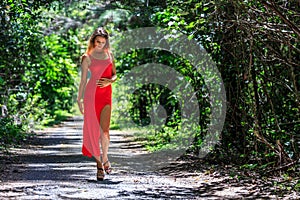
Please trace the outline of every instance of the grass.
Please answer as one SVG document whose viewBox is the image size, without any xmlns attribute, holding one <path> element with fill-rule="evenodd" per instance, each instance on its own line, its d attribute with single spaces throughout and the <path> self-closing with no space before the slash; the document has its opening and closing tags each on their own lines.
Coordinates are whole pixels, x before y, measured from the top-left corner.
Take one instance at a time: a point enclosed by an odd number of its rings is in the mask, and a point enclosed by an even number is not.
<svg viewBox="0 0 300 200">
<path fill-rule="evenodd" d="M 58 110 L 60 111 L 54 111 L 54 115 L 53 117 L 46 120 L 44 124 L 44 126 L 51 126 L 61 123 L 61 122 L 66 120 L 71 117 L 75 115 L 74 114 L 67 111 Z"/>
</svg>

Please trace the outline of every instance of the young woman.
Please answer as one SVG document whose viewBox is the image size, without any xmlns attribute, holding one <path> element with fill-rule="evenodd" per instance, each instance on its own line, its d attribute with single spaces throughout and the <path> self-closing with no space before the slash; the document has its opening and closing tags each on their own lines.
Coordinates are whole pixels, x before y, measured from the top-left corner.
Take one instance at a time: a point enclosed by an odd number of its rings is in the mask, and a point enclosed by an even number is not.
<svg viewBox="0 0 300 200">
<path fill-rule="evenodd" d="M 88 46 L 86 52 L 82 57 L 81 62 L 81 79 L 78 94 L 78 104 L 80 111 L 84 116 L 83 135 L 83 141 L 82 152 L 84 156 L 93 157 L 95 158 L 97 165 L 97 180 L 104 180 L 104 170 L 108 175 L 111 171 L 111 166 L 107 155 L 110 141 L 109 130 L 111 114 L 112 94 L 112 89 L 111 85 L 116 79 L 116 70 L 111 51 L 110 53 L 109 35 L 104 28 L 101 27 L 96 29 L 89 39 Z M 90 77 L 88 81 L 88 72 L 90 72 Z M 101 154 L 100 147 L 101 146 L 102 153 Z"/>
</svg>

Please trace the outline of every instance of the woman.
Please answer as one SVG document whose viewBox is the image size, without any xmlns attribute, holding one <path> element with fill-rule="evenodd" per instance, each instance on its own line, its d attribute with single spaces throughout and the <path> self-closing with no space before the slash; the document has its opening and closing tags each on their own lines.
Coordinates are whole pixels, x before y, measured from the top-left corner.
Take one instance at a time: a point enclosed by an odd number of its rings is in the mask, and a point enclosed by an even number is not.
<svg viewBox="0 0 300 200">
<path fill-rule="evenodd" d="M 110 52 L 109 35 L 104 28 L 101 27 L 96 29 L 89 39 L 88 46 L 86 52 L 82 57 L 81 62 L 81 79 L 78 94 L 78 104 L 80 111 L 84 116 L 83 135 L 83 141 L 82 152 L 84 156 L 93 157 L 95 158 L 97 165 L 97 180 L 104 180 L 104 170 L 108 175 L 111 171 L 111 166 L 107 155 L 110 141 L 109 130 L 111 114 L 112 94 L 112 89 L 111 84 L 117 79 L 115 65 L 113 59 L 112 53 Z M 91 74 L 91 76 L 87 83 L 88 70 Z M 102 154 L 100 151 L 100 145 L 101 146 Z"/>
</svg>

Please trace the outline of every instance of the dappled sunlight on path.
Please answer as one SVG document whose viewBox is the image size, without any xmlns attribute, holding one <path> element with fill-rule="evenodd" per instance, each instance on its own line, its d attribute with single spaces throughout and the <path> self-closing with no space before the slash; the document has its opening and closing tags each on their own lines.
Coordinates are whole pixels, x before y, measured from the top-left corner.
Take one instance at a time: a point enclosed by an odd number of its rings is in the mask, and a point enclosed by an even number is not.
<svg viewBox="0 0 300 200">
<path fill-rule="evenodd" d="M 167 165 L 170 161 L 162 159 L 164 155 L 148 154 L 140 143 L 135 141 L 131 133 L 117 130 L 111 130 L 110 160 L 113 168 L 113 173 L 106 176 L 103 182 L 96 182 L 96 167 L 93 160 L 81 155 L 81 135 L 82 119 L 77 117 L 63 123 L 59 126 L 35 132 L 36 136 L 26 148 L 16 148 L 12 150 L 14 159 L 18 162 L 6 163 L 5 169 L 1 177 L 0 188 L 0 193 L 1 199 L 205 199 L 224 199 L 259 198 L 272 199 L 276 197 L 267 193 L 262 195 L 259 189 L 248 183 L 243 184 L 230 177 L 228 174 L 219 172 L 208 173 L 205 167 L 194 172 L 182 171 L 180 165 L 185 164 L 179 162 Z"/>
</svg>

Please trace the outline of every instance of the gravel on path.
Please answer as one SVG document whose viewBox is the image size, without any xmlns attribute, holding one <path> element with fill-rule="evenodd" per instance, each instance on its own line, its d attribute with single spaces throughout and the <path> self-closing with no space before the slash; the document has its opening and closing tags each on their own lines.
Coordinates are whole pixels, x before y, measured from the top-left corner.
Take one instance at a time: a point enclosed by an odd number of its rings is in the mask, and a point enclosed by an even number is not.
<svg viewBox="0 0 300 200">
<path fill-rule="evenodd" d="M 140 143 L 137 143 L 133 138 L 132 133 L 118 130 L 111 130 L 111 143 L 109 153 L 110 159 L 113 169 L 113 173 L 105 176 L 105 181 L 96 181 L 96 163 L 92 160 L 81 155 L 82 135 L 82 117 L 76 117 L 63 123 L 59 126 L 38 131 L 36 131 L 36 137 L 24 148 L 16 148 L 12 149 L 13 157 L 18 162 L 11 162 L 8 160 L 1 160 L 4 167 L 3 173 L 1 174 L 0 191 L 0 199 L 73 199 L 185 199 L 253 199 L 253 197 L 268 199 L 276 199 L 276 196 L 268 194 L 262 194 L 260 189 L 249 183 L 240 183 L 233 178 L 219 172 L 207 173 L 207 171 L 198 171 L 194 173 L 177 171 L 169 172 L 159 170 L 160 166 L 172 165 L 168 159 L 163 159 L 163 156 L 151 154 L 145 151 Z"/>
</svg>

